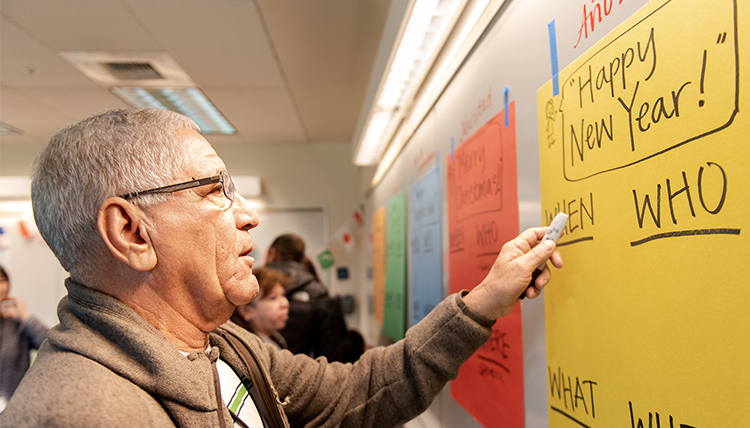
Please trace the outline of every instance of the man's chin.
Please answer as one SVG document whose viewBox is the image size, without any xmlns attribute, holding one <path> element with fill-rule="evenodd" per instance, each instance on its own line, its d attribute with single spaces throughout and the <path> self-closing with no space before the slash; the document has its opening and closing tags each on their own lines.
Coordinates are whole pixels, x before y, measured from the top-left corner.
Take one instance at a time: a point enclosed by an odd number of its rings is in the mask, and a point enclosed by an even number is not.
<svg viewBox="0 0 750 428">
<path fill-rule="evenodd" d="M 254 287 L 249 288 L 251 289 L 244 290 L 240 293 L 238 293 L 232 298 L 228 299 L 236 306 L 240 306 L 248 304 L 257 298 L 259 292 L 259 288 L 257 285 Z"/>
<path fill-rule="evenodd" d="M 256 277 L 251 274 L 249 278 L 239 280 L 236 276 L 234 285 L 227 289 L 225 285 L 225 289 L 227 293 L 227 297 L 230 302 L 236 306 L 239 306 L 247 304 L 254 300 L 259 295 L 259 285 Z M 238 279 L 240 283 L 236 283 Z"/>
</svg>

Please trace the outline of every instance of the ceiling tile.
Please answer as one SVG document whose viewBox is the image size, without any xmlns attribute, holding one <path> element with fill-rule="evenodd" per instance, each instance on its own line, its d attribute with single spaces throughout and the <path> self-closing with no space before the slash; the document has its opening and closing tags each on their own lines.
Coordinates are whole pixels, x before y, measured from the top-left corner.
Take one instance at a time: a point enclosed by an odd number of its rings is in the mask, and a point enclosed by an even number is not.
<svg viewBox="0 0 750 428">
<path fill-rule="evenodd" d="M 304 132 L 298 121 L 294 108 L 286 92 L 282 90 L 239 90 L 207 89 L 206 94 L 219 108 L 221 112 L 249 142 L 305 142 L 306 140 Z"/>
<path fill-rule="evenodd" d="M 115 95 L 103 88 L 83 89 L 71 89 L 62 88 L 58 89 L 18 89 L 20 91 L 50 108 L 57 111 L 64 111 L 66 117 L 70 117 L 75 122 L 82 120 L 94 114 L 108 109 L 125 108 L 131 107 Z"/>
<path fill-rule="evenodd" d="M 259 5 L 275 48 L 302 121 L 311 141 L 350 143 L 353 137 L 390 5 L 390 0 L 330 0 L 323 2 L 302 2 L 294 0 L 258 0 Z"/>
<path fill-rule="evenodd" d="M 0 100 L 0 121 L 20 130 L 26 135 L 37 137 L 40 141 L 45 141 L 62 129 L 73 122 L 72 118 L 60 113 L 16 89 L 3 85 L 0 89 L 2 93 Z"/>
<path fill-rule="evenodd" d="M 33 135 L 25 134 L 19 135 L 0 135 L 0 143 L 6 144 L 30 144 L 39 143 L 42 141 L 41 138 Z M 2 152 L 1 148 L 0 152 Z"/>
<path fill-rule="evenodd" d="M 159 42 L 200 86 L 232 88 L 282 88 L 284 84 L 275 57 L 267 39 L 263 26 L 252 1 L 199 0 L 187 1 L 157 1 L 129 0 L 128 4 Z"/>
<path fill-rule="evenodd" d="M 29 86 L 38 87 L 56 86 L 95 87 L 93 83 L 49 48 L 28 35 L 12 22 L 0 17 L 0 78 L 7 84 L 18 87 L 25 87 Z M 24 69 L 39 71 L 36 75 L 24 73 Z"/>
<path fill-rule="evenodd" d="M 321 78 L 333 81 L 339 81 L 343 78 L 348 78 L 350 66 L 357 41 L 358 13 L 361 4 L 369 0 L 349 0 L 327 1 L 327 7 L 321 7 L 319 2 L 301 2 L 294 0 L 259 0 L 259 4 L 269 31 L 272 42 L 279 53 L 284 68 L 293 67 L 294 72 L 307 71 L 300 74 L 299 78 L 306 78 L 306 84 L 314 84 Z"/>
<path fill-rule="evenodd" d="M 231 135 L 216 134 L 204 135 L 204 136 L 210 144 L 224 144 L 226 143 L 231 144 L 242 143 L 246 141 L 246 138 L 242 134 L 238 133 L 237 134 Z"/>
<path fill-rule="evenodd" d="M 25 131 L 24 136 L 1 139 L 2 143 L 30 141 L 44 142 L 65 126 L 103 109 L 123 107 L 124 103 L 103 87 L 96 85 L 63 59 L 58 50 L 77 50 L 127 52 L 159 52 L 171 55 L 239 132 L 231 136 L 209 136 L 209 141 L 220 143 L 267 143 L 350 142 L 356 126 L 390 0 L 21 0 L 0 0 L 0 120 Z M 39 70 L 37 75 L 23 73 L 24 68 Z"/>
<path fill-rule="evenodd" d="M 2 12 L 43 42 L 57 50 L 160 50 L 158 46 L 126 7 L 119 0 L 2 0 L 1 5 Z"/>
</svg>

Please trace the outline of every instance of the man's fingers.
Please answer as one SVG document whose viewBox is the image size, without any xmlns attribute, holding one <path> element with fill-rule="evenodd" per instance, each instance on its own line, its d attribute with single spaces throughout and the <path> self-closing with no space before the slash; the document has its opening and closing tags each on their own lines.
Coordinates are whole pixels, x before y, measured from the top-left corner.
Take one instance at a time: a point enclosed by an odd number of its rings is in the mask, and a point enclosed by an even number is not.
<svg viewBox="0 0 750 428">
<path fill-rule="evenodd" d="M 535 246 L 527 253 L 525 257 L 529 260 L 529 263 L 533 263 L 535 268 L 544 262 L 552 256 L 555 249 L 555 243 L 551 240 L 543 240 L 540 244 Z"/>
<path fill-rule="evenodd" d="M 543 289 L 548 283 L 551 276 L 551 271 L 546 267 L 539 275 L 534 278 L 531 285 L 525 292 L 528 298 L 532 299 L 540 295 Z"/>
<path fill-rule="evenodd" d="M 562 268 L 563 264 L 563 260 L 559 250 L 555 249 L 555 250 L 549 260 L 551 261 L 553 265 L 557 268 Z"/>
<path fill-rule="evenodd" d="M 529 246 L 531 248 L 535 247 L 539 241 L 543 238 L 547 230 L 547 227 L 537 227 L 535 228 L 530 228 L 526 230 L 522 233 L 516 238 L 526 242 Z"/>
</svg>

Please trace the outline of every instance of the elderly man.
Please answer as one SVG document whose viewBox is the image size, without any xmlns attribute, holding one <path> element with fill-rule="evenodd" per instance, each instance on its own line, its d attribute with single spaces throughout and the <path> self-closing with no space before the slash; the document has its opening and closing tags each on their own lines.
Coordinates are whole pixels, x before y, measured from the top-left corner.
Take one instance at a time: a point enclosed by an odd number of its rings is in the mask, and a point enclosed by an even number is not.
<svg viewBox="0 0 750 428">
<path fill-rule="evenodd" d="M 172 112 L 150 109 L 111 111 L 99 114 L 59 132 L 38 157 L 32 179 L 32 200 L 39 231 L 70 276 L 66 283 L 68 295 L 61 300 L 58 310 L 60 324 L 51 330 L 33 365 L 0 418 L 1 426 L 140 427 L 183 427 L 394 426 L 421 413 L 449 379 L 456 376 L 459 366 L 490 337 L 493 321 L 511 311 L 523 291 L 530 299 L 537 296 L 550 277 L 547 269 L 527 291 L 535 267 L 550 257 L 557 268 L 563 263 L 552 243 L 536 245 L 546 229 L 530 229 L 504 246 L 486 279 L 472 291 L 450 296 L 395 345 L 368 350 L 355 364 L 329 363 L 265 346 L 259 338 L 227 321 L 236 306 L 250 302 L 259 291 L 253 273 L 252 242 L 249 231 L 258 225 L 258 213 L 237 193 L 223 163 L 192 121 Z"/>
</svg>

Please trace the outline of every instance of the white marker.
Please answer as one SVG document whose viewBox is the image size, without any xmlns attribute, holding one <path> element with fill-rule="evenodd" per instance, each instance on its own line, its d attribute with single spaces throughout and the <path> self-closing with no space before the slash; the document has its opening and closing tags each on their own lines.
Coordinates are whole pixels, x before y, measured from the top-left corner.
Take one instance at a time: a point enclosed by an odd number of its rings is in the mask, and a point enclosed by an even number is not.
<svg viewBox="0 0 750 428">
<path fill-rule="evenodd" d="M 567 214 L 560 212 L 556 216 L 548 228 L 540 243 L 546 240 L 551 240 L 556 243 L 564 231 L 568 218 Z M 527 289 L 532 287 L 536 279 L 543 271 L 546 265 L 546 259 L 537 267 L 532 275 L 532 279 L 530 284 Z M 520 295 L 520 299 L 524 299 L 526 295 L 526 290 Z"/>
</svg>

